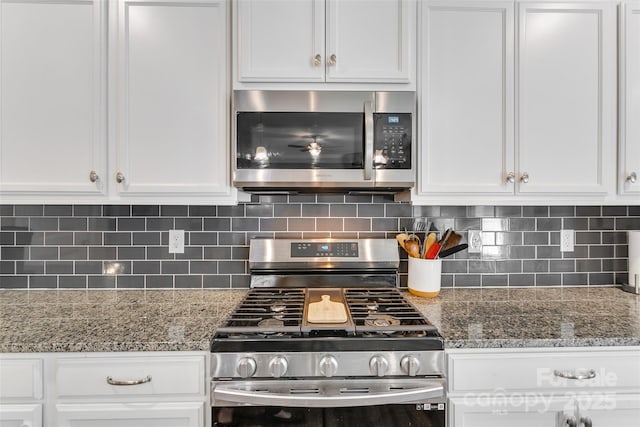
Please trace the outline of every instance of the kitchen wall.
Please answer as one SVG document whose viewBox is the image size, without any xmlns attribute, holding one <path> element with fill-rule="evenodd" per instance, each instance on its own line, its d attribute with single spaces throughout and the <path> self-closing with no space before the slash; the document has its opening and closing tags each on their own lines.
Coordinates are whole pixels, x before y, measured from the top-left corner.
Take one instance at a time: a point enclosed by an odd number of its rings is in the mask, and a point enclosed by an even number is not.
<svg viewBox="0 0 640 427">
<path fill-rule="evenodd" d="M 248 241 L 255 237 L 297 238 L 328 237 L 394 237 L 399 230 L 410 229 L 415 218 L 426 218 L 441 230 L 450 226 L 460 231 L 475 229 L 483 230 L 483 254 L 469 254 L 465 251 L 443 261 L 443 287 L 455 287 L 611 285 L 625 282 L 627 278 L 627 238 L 625 230 L 640 230 L 640 206 L 412 206 L 406 203 L 395 203 L 391 196 L 328 195 L 253 196 L 252 202 L 232 206 L 27 205 L 0 205 L 0 288 L 239 288 L 248 286 Z M 169 254 L 167 249 L 168 229 L 185 229 L 185 254 Z M 575 252 L 562 254 L 559 250 L 559 231 L 564 228 L 577 230 Z M 401 283 L 406 286 L 406 255 L 402 254 Z"/>
</svg>

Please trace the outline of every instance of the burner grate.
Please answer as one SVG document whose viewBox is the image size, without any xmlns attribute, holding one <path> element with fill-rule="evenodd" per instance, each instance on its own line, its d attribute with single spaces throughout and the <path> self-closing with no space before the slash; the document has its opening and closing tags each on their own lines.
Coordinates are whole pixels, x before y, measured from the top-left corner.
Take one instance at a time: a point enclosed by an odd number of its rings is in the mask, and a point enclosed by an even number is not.
<svg viewBox="0 0 640 427">
<path fill-rule="evenodd" d="M 349 307 L 350 312 L 357 331 L 369 334 L 375 333 L 390 334 L 412 334 L 423 331 L 436 331 L 435 327 L 395 288 L 387 288 L 383 289 L 345 289 L 345 299 Z"/>
<path fill-rule="evenodd" d="M 350 316 L 348 331 L 335 327 L 328 328 L 327 326 L 315 328 L 304 321 L 305 305 L 309 296 L 309 289 L 301 288 L 253 288 L 228 318 L 223 326 L 216 330 L 216 335 L 232 338 L 245 338 L 253 335 L 257 337 L 335 336 L 352 335 L 358 337 L 369 337 L 377 335 L 415 337 L 428 335 L 437 330 L 396 288 L 352 288 L 340 289 Z"/>
<path fill-rule="evenodd" d="M 305 301 L 305 293 L 303 289 L 251 289 L 227 320 L 224 327 L 218 328 L 217 332 L 234 336 L 250 334 L 267 335 L 299 332 L 303 314 Z"/>
</svg>

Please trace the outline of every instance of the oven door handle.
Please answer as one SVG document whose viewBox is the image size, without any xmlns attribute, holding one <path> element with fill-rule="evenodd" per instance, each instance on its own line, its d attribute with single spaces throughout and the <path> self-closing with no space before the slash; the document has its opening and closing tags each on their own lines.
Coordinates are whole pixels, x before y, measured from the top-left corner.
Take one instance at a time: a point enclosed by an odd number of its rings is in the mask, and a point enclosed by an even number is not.
<svg viewBox="0 0 640 427">
<path fill-rule="evenodd" d="M 316 408 L 364 406 L 411 403 L 444 397 L 444 386 L 440 383 L 435 383 L 423 387 L 405 388 L 382 392 L 366 392 L 360 393 L 356 391 L 338 392 L 334 394 L 326 394 L 295 392 L 291 393 L 279 393 L 271 391 L 255 390 L 247 390 L 217 385 L 212 389 L 212 398 L 214 402 L 219 401 L 230 402 L 236 404 L 247 404 L 257 406 L 278 406 Z"/>
</svg>

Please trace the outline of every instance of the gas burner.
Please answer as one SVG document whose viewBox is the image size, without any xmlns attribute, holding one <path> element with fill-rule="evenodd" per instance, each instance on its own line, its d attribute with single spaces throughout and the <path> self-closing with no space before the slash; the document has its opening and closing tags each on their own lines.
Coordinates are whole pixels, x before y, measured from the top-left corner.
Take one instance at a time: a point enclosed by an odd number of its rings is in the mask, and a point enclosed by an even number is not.
<svg viewBox="0 0 640 427">
<path fill-rule="evenodd" d="M 279 320 L 278 318 L 274 317 L 275 318 L 270 318 L 264 319 L 259 322 L 258 323 L 258 327 L 263 328 L 280 328 L 284 326 L 284 322 L 281 317 Z M 274 333 L 275 331 L 264 330 L 260 332 L 263 333 Z"/>
<path fill-rule="evenodd" d="M 389 315 L 380 314 L 372 314 L 366 317 L 364 321 L 365 326 L 374 327 L 380 327 L 384 328 L 386 327 L 399 325 L 401 323 L 399 319 Z"/>
<path fill-rule="evenodd" d="M 379 308 L 379 306 L 377 302 L 375 301 L 371 301 L 373 302 L 367 302 L 365 305 L 368 311 L 370 312 L 377 312 Z"/>
<path fill-rule="evenodd" d="M 283 313 L 286 309 L 286 305 L 283 303 L 279 302 L 275 302 L 270 306 L 270 310 L 275 313 Z"/>
</svg>

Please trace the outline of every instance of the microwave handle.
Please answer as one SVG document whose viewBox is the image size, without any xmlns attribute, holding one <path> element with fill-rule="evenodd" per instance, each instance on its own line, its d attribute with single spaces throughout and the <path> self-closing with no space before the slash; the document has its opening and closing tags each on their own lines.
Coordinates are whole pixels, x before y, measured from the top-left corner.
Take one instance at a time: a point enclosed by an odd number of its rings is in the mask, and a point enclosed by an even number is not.
<svg viewBox="0 0 640 427">
<path fill-rule="evenodd" d="M 364 180 L 372 180 L 373 164 L 374 138 L 374 124 L 372 103 L 368 100 L 364 105 L 365 146 L 364 161 Z"/>
</svg>

